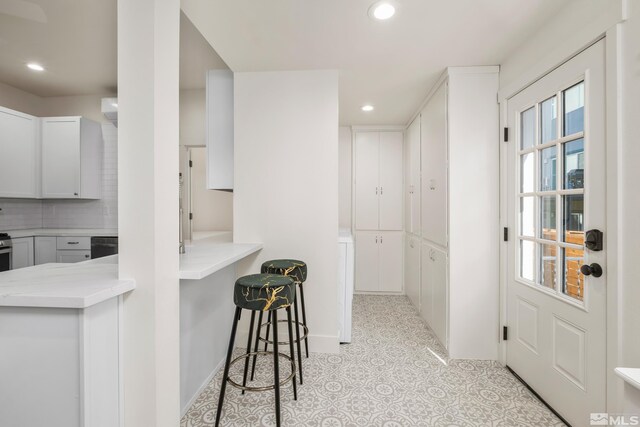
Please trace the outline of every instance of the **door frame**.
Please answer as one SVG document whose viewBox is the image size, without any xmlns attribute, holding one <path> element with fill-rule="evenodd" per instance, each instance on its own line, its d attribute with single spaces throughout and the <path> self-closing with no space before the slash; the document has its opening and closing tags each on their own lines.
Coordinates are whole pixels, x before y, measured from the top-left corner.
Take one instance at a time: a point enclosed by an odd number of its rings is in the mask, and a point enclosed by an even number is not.
<svg viewBox="0 0 640 427">
<path fill-rule="evenodd" d="M 605 244 L 607 248 L 607 256 L 606 325 L 606 407 L 609 413 L 613 413 L 620 410 L 617 406 L 623 397 L 623 388 L 617 380 L 614 370 L 618 365 L 619 355 L 619 344 L 618 334 L 621 324 L 618 312 L 618 238 L 617 234 L 618 224 L 618 176 L 619 130 L 621 125 L 619 121 L 621 69 L 621 24 L 619 23 L 569 55 L 559 62 L 540 72 L 536 78 L 508 93 L 500 93 L 499 101 L 500 115 L 500 176 L 499 180 L 500 190 L 500 229 L 508 227 L 508 178 L 509 145 L 514 143 L 513 131 L 509 129 L 508 142 L 504 142 L 503 131 L 508 122 L 508 100 L 598 42 L 604 39 L 605 45 L 605 150 L 607 158 L 605 163 L 606 189 L 606 218 L 607 232 L 605 238 Z M 500 292 L 500 323 L 499 362 L 506 367 L 507 346 L 502 333 L 503 326 L 513 326 L 507 324 L 508 244 L 501 236 L 499 260 Z M 508 230 L 508 238 L 513 240 L 515 230 Z"/>
</svg>

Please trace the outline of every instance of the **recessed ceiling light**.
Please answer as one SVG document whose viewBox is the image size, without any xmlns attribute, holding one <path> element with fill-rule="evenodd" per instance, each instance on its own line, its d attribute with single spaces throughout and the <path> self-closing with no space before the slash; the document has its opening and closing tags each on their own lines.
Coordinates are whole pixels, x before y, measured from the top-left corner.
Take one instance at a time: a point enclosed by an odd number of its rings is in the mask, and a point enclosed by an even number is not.
<svg viewBox="0 0 640 427">
<path fill-rule="evenodd" d="M 374 110 L 374 107 L 371 105 L 365 105 L 361 107 L 361 110 L 365 112 L 370 112 Z"/>
<path fill-rule="evenodd" d="M 381 1 L 373 4 L 369 9 L 369 15 L 374 18 L 380 20 L 385 20 L 390 18 L 394 15 L 396 10 L 394 6 L 391 2 L 387 1 Z"/>
<path fill-rule="evenodd" d="M 42 65 L 35 63 L 28 63 L 27 66 L 30 69 L 36 71 L 44 71 L 44 67 Z"/>
</svg>

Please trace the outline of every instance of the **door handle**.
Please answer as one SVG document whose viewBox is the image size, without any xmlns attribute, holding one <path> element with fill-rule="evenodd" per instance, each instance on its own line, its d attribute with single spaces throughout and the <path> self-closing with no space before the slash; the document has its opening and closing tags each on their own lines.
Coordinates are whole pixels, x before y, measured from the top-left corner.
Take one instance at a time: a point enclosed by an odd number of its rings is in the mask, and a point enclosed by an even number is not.
<svg viewBox="0 0 640 427">
<path fill-rule="evenodd" d="M 588 276 L 592 275 L 597 278 L 597 277 L 601 277 L 603 273 L 603 269 L 600 265 L 596 263 L 592 263 L 591 265 L 587 265 L 587 264 L 580 266 L 580 270 L 583 275 Z"/>
</svg>

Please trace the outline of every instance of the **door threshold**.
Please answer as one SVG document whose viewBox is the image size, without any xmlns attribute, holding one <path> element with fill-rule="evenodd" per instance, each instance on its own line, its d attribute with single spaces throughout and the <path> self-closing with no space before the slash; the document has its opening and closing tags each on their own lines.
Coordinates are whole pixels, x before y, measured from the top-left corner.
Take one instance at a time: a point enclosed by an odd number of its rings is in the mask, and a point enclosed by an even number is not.
<svg viewBox="0 0 640 427">
<path fill-rule="evenodd" d="M 507 365 L 506 367 L 525 387 L 532 393 L 557 417 L 568 427 L 572 427 L 559 413 L 540 396 L 529 384 L 525 381 L 512 369 Z"/>
</svg>

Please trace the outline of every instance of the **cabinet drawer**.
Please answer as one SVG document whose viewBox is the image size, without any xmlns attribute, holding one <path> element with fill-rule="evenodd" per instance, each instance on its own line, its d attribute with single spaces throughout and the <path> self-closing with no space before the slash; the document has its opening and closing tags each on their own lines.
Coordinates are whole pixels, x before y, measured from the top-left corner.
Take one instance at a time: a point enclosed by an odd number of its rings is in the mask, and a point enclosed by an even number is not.
<svg viewBox="0 0 640 427">
<path fill-rule="evenodd" d="M 57 250 L 90 250 L 90 237 L 57 237 Z"/>
</svg>

